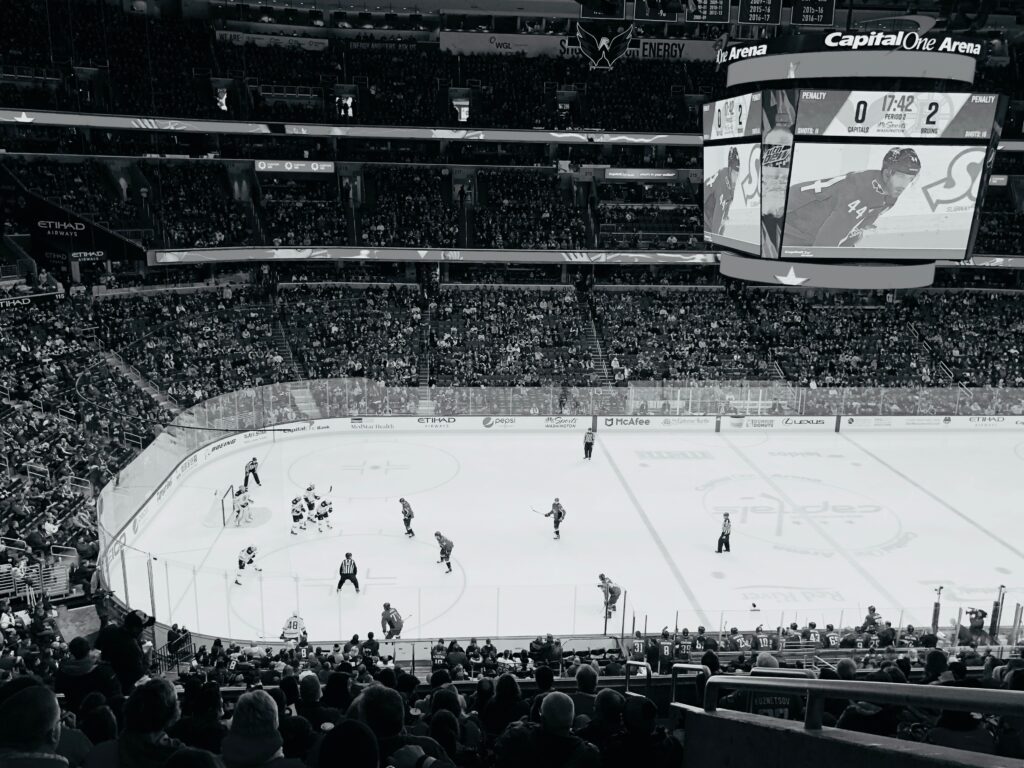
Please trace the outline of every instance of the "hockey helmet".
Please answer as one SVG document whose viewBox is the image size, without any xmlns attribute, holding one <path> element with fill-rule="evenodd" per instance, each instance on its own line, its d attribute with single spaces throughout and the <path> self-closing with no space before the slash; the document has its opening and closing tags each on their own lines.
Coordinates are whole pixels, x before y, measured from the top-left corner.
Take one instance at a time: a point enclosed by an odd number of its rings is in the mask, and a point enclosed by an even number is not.
<svg viewBox="0 0 1024 768">
<path fill-rule="evenodd" d="M 293 498 L 292 503 L 294 505 L 298 505 L 301 501 L 301 497 L 297 496 Z"/>
<path fill-rule="evenodd" d="M 383 602 L 383 608 L 386 609 L 390 609 L 391 606 L 389 602 L 385 602 L 384 604 Z"/>
<path fill-rule="evenodd" d="M 795 622 L 791 622 L 790 626 L 788 627 L 792 630 L 797 630 L 799 625 Z"/>
<path fill-rule="evenodd" d="M 307 488 L 307 491 L 312 491 L 315 489 L 315 485 L 312 483 L 311 482 Z"/>
<path fill-rule="evenodd" d="M 687 637 L 689 636 L 689 632 L 688 628 L 683 628 L 682 632 L 682 636 Z"/>
<path fill-rule="evenodd" d="M 830 623 L 826 625 L 826 631 L 830 632 L 834 631 L 834 625 Z"/>
<path fill-rule="evenodd" d="M 434 536 L 440 538 L 442 534 L 441 533 L 440 531 L 435 531 Z"/>
<path fill-rule="evenodd" d="M 698 632 L 699 634 L 703 634 L 707 631 L 706 630 L 704 626 L 699 626 L 698 628 Z"/>
<path fill-rule="evenodd" d="M 812 621 L 810 623 L 809 621 L 808 627 L 813 630 L 814 629 L 816 629 L 816 622 Z"/>
<path fill-rule="evenodd" d="M 738 634 L 738 628 L 734 627 L 733 626 L 730 630 L 730 634 L 734 635 Z"/>
<path fill-rule="evenodd" d="M 606 577 L 604 573 L 600 573 L 599 575 L 599 579 L 605 579 Z"/>
<path fill-rule="evenodd" d="M 887 152 L 883 160 L 882 169 L 916 176 L 921 171 L 921 161 L 916 151 L 911 148 L 894 147 Z"/>
<path fill-rule="evenodd" d="M 406 501 L 404 497 L 400 497 L 399 501 L 401 502 L 405 502 Z"/>
</svg>

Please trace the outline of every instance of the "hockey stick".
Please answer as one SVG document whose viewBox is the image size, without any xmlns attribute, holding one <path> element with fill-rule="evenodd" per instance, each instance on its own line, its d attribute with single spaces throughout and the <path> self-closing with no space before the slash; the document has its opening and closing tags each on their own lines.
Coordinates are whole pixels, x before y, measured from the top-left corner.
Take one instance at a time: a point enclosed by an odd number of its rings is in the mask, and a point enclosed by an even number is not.
<svg viewBox="0 0 1024 768">
<path fill-rule="evenodd" d="M 545 514 L 537 510 L 533 507 L 531 505 L 530 509 L 535 513 L 542 516 L 546 516 Z"/>
</svg>

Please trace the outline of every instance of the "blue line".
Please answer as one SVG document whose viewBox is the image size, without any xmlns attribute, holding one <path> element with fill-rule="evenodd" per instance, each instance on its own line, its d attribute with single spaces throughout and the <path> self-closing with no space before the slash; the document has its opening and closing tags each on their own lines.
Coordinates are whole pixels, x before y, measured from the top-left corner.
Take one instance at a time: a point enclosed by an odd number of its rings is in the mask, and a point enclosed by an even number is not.
<svg viewBox="0 0 1024 768">
<path fill-rule="evenodd" d="M 709 619 L 698 603 L 695 593 L 688 584 L 659 534 L 622 473 L 612 457 L 611 452 L 606 449 L 603 442 L 598 442 L 598 445 L 607 458 L 608 462 L 639 517 L 646 527 L 651 537 L 663 556 L 670 570 L 689 601 L 691 607 L 697 614 L 700 621 L 703 625 L 710 625 Z"/>
<path fill-rule="evenodd" d="M 1014 547 L 1003 538 L 989 530 L 967 515 L 960 511 L 951 504 L 937 495 L 927 488 L 879 457 L 844 433 L 839 433 L 849 442 L 875 461 L 888 469 L 893 473 L 948 510 L 965 522 L 990 538 L 1014 554 L 1019 558 L 1024 559 L 1024 553 Z"/>
</svg>

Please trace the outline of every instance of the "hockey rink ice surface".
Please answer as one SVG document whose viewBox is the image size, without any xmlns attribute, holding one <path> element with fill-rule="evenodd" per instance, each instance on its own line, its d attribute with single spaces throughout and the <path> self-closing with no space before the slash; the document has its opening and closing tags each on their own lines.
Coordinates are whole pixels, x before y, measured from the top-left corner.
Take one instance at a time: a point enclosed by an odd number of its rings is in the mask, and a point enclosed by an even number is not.
<svg viewBox="0 0 1024 768">
<path fill-rule="evenodd" d="M 666 625 L 712 630 L 805 621 L 853 626 L 873 604 L 887 621 L 928 625 L 936 586 L 944 586 L 941 625 L 950 626 L 960 606 L 990 609 L 998 584 L 1007 585 L 1006 610 L 1024 599 L 1024 526 L 1019 511 L 1024 438 L 1004 433 L 715 434 L 599 432 L 592 461 L 582 459 L 582 433 L 427 433 L 311 437 L 259 447 L 261 487 L 250 484 L 256 521 L 240 528 L 221 526 L 220 497 L 229 482 L 240 483 L 247 457 L 236 453 L 198 467 L 141 529 L 133 547 L 152 554 L 153 592 L 147 597 L 146 557 L 127 558 L 133 605 L 154 605 L 161 621 L 183 623 L 194 631 L 242 639 L 276 638 L 292 609 L 304 616 L 312 640 L 340 639 L 378 629 L 384 600 L 407 617 L 403 638 L 602 633 L 605 624 L 597 575 L 604 572 L 627 592 L 607 631 L 636 628 L 656 632 Z M 333 531 L 290 535 L 290 502 L 312 481 L 322 495 L 333 484 Z M 348 550 L 356 560 L 362 592 L 335 592 L 339 564 Z M 238 551 L 257 544 L 262 575 L 247 568 L 241 587 L 233 584 Z M 557 496 L 568 511 L 560 540 L 553 540 L 551 519 L 542 517 Z M 454 541 L 451 575 L 438 563 L 435 529 Z M 724 511 L 733 519 L 732 553 L 714 552 Z M 413 505 L 415 539 L 405 537 L 398 497 Z"/>
</svg>

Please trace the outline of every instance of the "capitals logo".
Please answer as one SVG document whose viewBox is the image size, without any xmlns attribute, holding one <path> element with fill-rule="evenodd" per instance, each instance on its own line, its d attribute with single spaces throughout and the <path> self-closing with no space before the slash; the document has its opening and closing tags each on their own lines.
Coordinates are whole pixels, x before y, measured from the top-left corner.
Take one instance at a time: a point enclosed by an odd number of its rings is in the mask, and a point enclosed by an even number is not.
<svg viewBox="0 0 1024 768">
<path fill-rule="evenodd" d="M 613 37 L 602 36 L 599 38 L 584 28 L 582 24 L 577 24 L 577 39 L 581 53 L 590 63 L 590 68 L 600 70 L 611 70 L 616 62 L 626 54 L 632 39 L 633 28 L 632 24 L 624 31 Z"/>
</svg>

